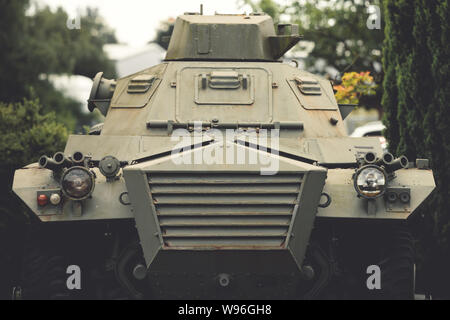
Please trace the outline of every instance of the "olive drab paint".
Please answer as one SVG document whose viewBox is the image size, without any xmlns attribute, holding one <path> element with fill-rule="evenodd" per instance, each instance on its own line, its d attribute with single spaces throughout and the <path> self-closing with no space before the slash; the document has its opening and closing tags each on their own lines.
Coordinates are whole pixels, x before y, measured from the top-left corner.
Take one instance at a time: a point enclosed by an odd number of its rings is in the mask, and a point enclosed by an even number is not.
<svg viewBox="0 0 450 320">
<path fill-rule="evenodd" d="M 95 187 L 89 197 L 73 205 L 71 200 L 63 198 L 60 204 L 39 206 L 35 196 L 45 190 L 61 190 L 60 181 L 55 171 L 32 164 L 15 172 L 13 190 L 35 215 L 44 223 L 87 221 L 134 220 L 148 271 L 157 274 L 182 269 L 189 274 L 221 274 L 225 272 L 244 274 L 294 274 L 302 269 L 316 219 L 406 220 L 435 188 L 432 171 L 426 168 L 404 167 L 391 174 L 388 186 L 392 192 L 409 194 L 408 202 L 389 202 L 384 196 L 369 201 L 358 196 L 354 187 L 353 176 L 361 158 L 370 151 L 379 159 L 383 154 L 378 138 L 352 138 L 347 136 L 343 120 L 353 107 L 337 104 L 330 81 L 281 62 L 280 57 L 300 40 L 297 26 L 280 24 L 275 29 L 272 19 L 266 14 L 204 16 L 197 14 L 185 14 L 177 18 L 165 60 L 160 64 L 116 80 L 104 79 L 102 72 L 96 76 L 89 99 L 89 110 L 97 109 L 106 116 L 104 124 L 95 126 L 89 135 L 71 135 L 63 152 L 68 157 L 79 151 L 86 156 L 85 162 L 95 174 Z M 217 130 L 226 142 L 221 148 L 233 148 L 235 154 L 245 154 L 247 159 L 258 159 L 262 153 L 267 158 L 265 163 L 277 163 L 276 170 L 272 175 L 261 174 L 262 163 L 241 163 L 226 160 L 227 152 L 216 153 L 218 145 Z M 196 152 L 214 155 L 214 161 L 186 162 L 180 158 Z M 181 130 L 191 138 L 184 143 L 175 137 Z M 264 130 L 279 133 L 259 140 Z M 251 142 L 246 138 L 251 132 L 259 138 Z M 118 173 L 107 165 L 121 166 Z M 233 130 L 232 138 L 227 138 L 226 130 Z M 327 195 L 325 204 L 321 199 L 323 194 Z M 202 133 L 196 141 L 195 133 Z M 114 172 L 106 176 L 100 172 Z"/>
</svg>

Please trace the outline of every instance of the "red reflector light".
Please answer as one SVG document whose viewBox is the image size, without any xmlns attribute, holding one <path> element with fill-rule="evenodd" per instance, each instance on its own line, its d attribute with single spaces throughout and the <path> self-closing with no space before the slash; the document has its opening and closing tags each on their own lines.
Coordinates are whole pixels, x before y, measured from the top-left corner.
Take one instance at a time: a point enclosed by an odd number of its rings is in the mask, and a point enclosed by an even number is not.
<svg viewBox="0 0 450 320">
<path fill-rule="evenodd" d="M 43 194 L 42 194 L 37 197 L 37 201 L 39 206 L 44 206 L 48 203 L 48 199 L 49 200 L 47 196 Z"/>
</svg>

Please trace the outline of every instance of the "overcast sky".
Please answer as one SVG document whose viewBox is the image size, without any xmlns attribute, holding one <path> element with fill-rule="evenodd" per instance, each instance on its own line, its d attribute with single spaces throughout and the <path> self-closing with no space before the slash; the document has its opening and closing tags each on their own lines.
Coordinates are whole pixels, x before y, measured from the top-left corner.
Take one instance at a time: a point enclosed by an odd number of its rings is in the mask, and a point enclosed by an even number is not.
<svg viewBox="0 0 450 320">
<path fill-rule="evenodd" d="M 134 46 L 140 46 L 154 39 L 156 29 L 159 25 L 160 21 L 171 17 L 175 17 L 186 12 L 198 12 L 202 2 L 204 9 L 204 14 L 212 14 L 216 11 L 219 13 L 243 13 L 244 11 L 251 12 L 250 7 L 239 8 L 238 4 L 238 0 L 162 0 L 158 1 L 152 0 L 80 0 L 36 0 L 41 5 L 46 4 L 53 8 L 61 6 L 74 18 L 78 10 L 87 7 L 98 7 L 100 13 L 111 27 L 115 29 L 119 42 L 127 43 Z"/>
</svg>

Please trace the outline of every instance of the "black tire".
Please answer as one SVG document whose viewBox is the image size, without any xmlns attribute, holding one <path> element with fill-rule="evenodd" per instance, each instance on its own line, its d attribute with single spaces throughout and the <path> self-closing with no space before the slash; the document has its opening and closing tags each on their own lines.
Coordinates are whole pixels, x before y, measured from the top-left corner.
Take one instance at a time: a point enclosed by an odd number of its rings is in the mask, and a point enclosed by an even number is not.
<svg viewBox="0 0 450 320">
<path fill-rule="evenodd" d="M 24 248 L 19 285 L 15 288 L 20 290 L 19 298 L 29 300 L 51 300 L 70 299 L 71 295 L 66 285 L 67 276 L 66 271 L 67 264 L 64 257 L 51 248 L 48 243 L 42 241 L 37 237 L 32 237 L 26 244 Z"/>
<path fill-rule="evenodd" d="M 385 299 L 405 300 L 410 299 L 414 299 L 415 281 L 415 254 L 413 238 L 409 229 L 405 226 L 393 228 L 389 240 L 390 245 L 386 248 L 383 259 L 381 260 L 379 264 L 381 272 L 381 283 L 380 298 Z"/>
</svg>

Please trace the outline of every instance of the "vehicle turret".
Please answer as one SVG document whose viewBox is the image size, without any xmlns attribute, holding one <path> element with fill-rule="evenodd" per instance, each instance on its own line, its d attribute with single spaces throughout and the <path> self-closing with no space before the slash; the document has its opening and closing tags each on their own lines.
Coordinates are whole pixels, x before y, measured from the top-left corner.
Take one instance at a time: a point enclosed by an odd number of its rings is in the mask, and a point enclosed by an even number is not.
<svg viewBox="0 0 450 320">
<path fill-rule="evenodd" d="M 257 61 L 273 61 L 277 60 L 300 40 L 297 25 L 279 24 L 276 33 L 271 16 L 261 13 L 255 13 L 248 15 L 225 15 L 217 14 L 213 16 L 205 16 L 198 14 L 185 14 L 177 18 L 166 56 L 165 60 L 200 60 Z"/>
</svg>

